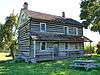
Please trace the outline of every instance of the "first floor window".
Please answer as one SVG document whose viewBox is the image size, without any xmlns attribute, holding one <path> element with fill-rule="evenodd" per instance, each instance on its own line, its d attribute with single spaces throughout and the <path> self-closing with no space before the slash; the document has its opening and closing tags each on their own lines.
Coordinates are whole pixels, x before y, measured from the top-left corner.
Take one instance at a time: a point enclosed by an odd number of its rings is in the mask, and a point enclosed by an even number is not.
<svg viewBox="0 0 100 75">
<path fill-rule="evenodd" d="M 47 43 L 43 42 L 41 44 L 41 50 L 45 50 L 46 48 L 46 44 Z"/>
<path fill-rule="evenodd" d="M 78 44 L 75 44 L 75 49 L 78 49 Z"/>
<path fill-rule="evenodd" d="M 68 43 L 65 43 L 65 49 L 68 49 Z"/>
</svg>

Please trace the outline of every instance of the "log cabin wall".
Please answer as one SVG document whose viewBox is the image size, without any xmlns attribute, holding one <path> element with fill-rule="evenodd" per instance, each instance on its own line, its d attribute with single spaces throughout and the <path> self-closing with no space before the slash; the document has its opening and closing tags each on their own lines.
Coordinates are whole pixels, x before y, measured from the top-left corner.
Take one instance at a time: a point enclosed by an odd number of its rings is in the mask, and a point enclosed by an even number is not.
<svg viewBox="0 0 100 75">
<path fill-rule="evenodd" d="M 46 23 L 46 32 L 49 33 L 63 34 L 64 34 L 64 26 L 73 27 L 79 28 L 78 29 L 78 35 L 76 36 L 82 36 L 83 34 L 83 27 L 74 25 L 71 25 L 67 24 L 69 25 L 58 24 L 54 23 L 50 23 L 46 21 L 43 21 L 39 20 L 41 21 L 33 20 L 32 19 L 30 27 L 31 29 L 31 33 L 36 32 L 40 32 L 40 23 Z"/>
<path fill-rule="evenodd" d="M 20 36 L 18 36 L 19 50 L 20 51 L 22 55 L 27 56 L 29 56 L 30 51 L 29 53 L 30 49 L 30 22 L 29 21 L 24 24 L 22 24 L 24 25 L 19 27 L 18 35 Z"/>
</svg>

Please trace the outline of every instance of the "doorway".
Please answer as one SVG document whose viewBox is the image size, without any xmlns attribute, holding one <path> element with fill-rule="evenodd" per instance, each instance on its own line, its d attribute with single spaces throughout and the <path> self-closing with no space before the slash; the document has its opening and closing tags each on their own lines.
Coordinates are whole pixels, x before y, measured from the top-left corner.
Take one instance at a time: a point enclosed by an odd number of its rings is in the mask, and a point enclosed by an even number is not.
<svg viewBox="0 0 100 75">
<path fill-rule="evenodd" d="M 54 44 L 53 50 L 54 48 L 54 56 L 56 59 L 59 55 L 59 44 L 60 43 L 56 42 Z"/>
</svg>

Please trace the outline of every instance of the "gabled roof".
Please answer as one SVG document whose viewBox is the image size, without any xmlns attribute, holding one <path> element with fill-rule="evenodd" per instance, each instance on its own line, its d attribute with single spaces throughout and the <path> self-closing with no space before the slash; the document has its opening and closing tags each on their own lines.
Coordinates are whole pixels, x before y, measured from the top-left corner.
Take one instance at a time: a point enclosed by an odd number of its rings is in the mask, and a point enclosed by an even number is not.
<svg viewBox="0 0 100 75">
<path fill-rule="evenodd" d="M 38 12 L 29 10 L 25 10 L 25 11 L 29 18 L 30 17 L 36 19 L 46 20 L 50 21 L 54 21 L 58 23 L 69 24 L 77 25 L 81 25 L 81 26 L 83 25 L 79 22 L 75 20 L 70 18 L 66 18 L 59 16 L 57 16 L 49 14 Z"/>
<path fill-rule="evenodd" d="M 59 17 L 57 16 L 56 16 L 44 13 L 34 11 L 28 10 L 26 10 L 27 15 L 30 17 L 37 19 L 50 20 L 56 20 L 54 19 Z"/>
</svg>

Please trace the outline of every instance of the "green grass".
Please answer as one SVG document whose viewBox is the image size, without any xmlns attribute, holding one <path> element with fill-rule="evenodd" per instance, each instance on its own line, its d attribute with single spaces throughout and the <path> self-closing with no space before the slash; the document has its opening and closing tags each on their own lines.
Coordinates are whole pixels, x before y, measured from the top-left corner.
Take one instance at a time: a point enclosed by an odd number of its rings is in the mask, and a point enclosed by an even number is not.
<svg viewBox="0 0 100 75">
<path fill-rule="evenodd" d="M 54 61 L 42 62 L 34 64 L 29 64 L 22 62 L 8 63 L 1 63 L 0 66 L 0 75 L 100 75 L 100 69 L 99 68 L 88 71 L 87 71 L 80 69 L 81 70 L 77 69 L 71 69 L 67 66 L 71 63 L 71 60 L 61 60 L 57 61 Z M 96 59 L 99 64 L 100 62 L 98 59 L 100 58 L 100 56 L 93 56 L 92 58 Z"/>
</svg>

